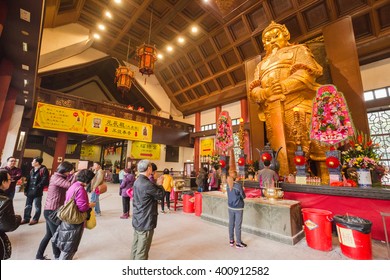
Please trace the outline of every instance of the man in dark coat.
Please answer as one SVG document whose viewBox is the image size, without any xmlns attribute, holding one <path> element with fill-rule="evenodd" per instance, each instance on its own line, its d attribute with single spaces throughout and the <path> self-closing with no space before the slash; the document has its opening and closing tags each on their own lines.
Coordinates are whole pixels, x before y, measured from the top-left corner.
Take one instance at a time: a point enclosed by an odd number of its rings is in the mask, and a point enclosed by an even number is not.
<svg viewBox="0 0 390 280">
<path fill-rule="evenodd" d="M 11 200 L 14 199 L 15 191 L 17 182 L 22 176 L 22 170 L 16 166 L 16 158 L 12 156 L 11 156 L 7 158 L 7 164 L 4 168 L 7 170 L 11 177 L 10 187 L 5 191 L 6 196 L 10 198 Z"/>
<path fill-rule="evenodd" d="M 139 175 L 133 186 L 133 216 L 132 223 L 134 230 L 133 244 L 132 246 L 131 259 L 136 260 L 147 260 L 154 232 L 157 225 L 158 207 L 158 201 L 162 199 L 165 192 L 162 185 L 163 181 L 163 176 L 158 177 L 156 185 L 148 179 L 152 172 L 152 165 L 149 160 L 141 160 L 138 164 L 137 168 L 139 172 Z"/>
<path fill-rule="evenodd" d="M 35 157 L 32 162 L 32 169 L 29 176 L 27 178 L 26 188 L 24 189 L 24 193 L 26 197 L 26 202 L 23 219 L 21 224 L 29 223 L 29 225 L 33 225 L 37 224 L 41 214 L 42 210 L 42 204 L 43 188 L 48 186 L 49 180 L 49 174 L 48 170 L 46 166 L 42 165 L 43 159 L 42 157 Z M 30 222 L 31 216 L 32 207 L 33 201 L 35 204 L 35 213 L 33 218 Z"/>
</svg>

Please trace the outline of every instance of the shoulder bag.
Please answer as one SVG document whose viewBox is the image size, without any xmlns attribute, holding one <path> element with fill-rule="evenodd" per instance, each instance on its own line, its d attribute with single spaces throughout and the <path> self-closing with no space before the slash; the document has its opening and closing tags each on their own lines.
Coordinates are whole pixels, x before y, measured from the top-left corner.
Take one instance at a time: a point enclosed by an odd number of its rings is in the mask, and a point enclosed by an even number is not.
<svg viewBox="0 0 390 280">
<path fill-rule="evenodd" d="M 71 199 L 65 204 L 58 209 L 58 213 L 57 215 L 60 220 L 69 224 L 80 224 L 84 222 L 86 220 L 87 214 L 86 212 L 80 212 L 75 202 L 75 197 L 77 192 L 80 188 L 79 187 L 74 193 Z"/>
<path fill-rule="evenodd" d="M 92 209 L 90 213 L 90 217 L 86 222 L 85 227 L 88 229 L 92 229 L 96 227 L 96 218 L 95 211 Z"/>
</svg>

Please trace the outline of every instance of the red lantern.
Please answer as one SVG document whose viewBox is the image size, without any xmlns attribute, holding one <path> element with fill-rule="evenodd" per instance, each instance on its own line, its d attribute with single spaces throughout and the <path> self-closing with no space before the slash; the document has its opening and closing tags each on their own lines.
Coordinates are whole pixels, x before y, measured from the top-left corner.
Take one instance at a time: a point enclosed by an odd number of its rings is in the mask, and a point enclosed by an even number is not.
<svg viewBox="0 0 390 280">
<path fill-rule="evenodd" d="M 303 156 L 295 156 L 294 158 L 294 162 L 296 165 L 301 166 L 305 164 L 305 157 Z"/>
<path fill-rule="evenodd" d="M 219 163 L 221 167 L 221 168 L 225 168 L 226 164 L 225 160 L 222 160 L 222 158 L 219 162 Z"/>
<path fill-rule="evenodd" d="M 137 52 L 139 59 L 139 72 L 143 75 L 145 74 L 149 76 L 154 73 L 154 66 L 155 62 L 157 59 L 157 51 L 155 46 L 149 45 L 144 43 L 144 44 L 139 47 L 138 46 Z"/>
<path fill-rule="evenodd" d="M 272 156 L 268 153 L 263 153 L 261 157 L 262 157 L 262 161 L 264 162 L 266 160 L 271 161 L 272 160 Z"/>
<path fill-rule="evenodd" d="M 239 157 L 238 164 L 240 166 L 244 166 L 245 164 L 245 158 L 241 157 L 240 159 Z"/>
<path fill-rule="evenodd" d="M 132 80 L 134 77 L 134 73 L 129 67 L 125 66 L 119 66 L 116 70 L 114 83 L 115 81 L 117 85 L 117 89 L 123 94 L 129 92 L 130 88 L 131 88 Z"/>
<path fill-rule="evenodd" d="M 326 166 L 329 168 L 336 168 L 340 166 L 340 162 L 338 158 L 333 156 L 331 156 L 326 159 Z"/>
</svg>

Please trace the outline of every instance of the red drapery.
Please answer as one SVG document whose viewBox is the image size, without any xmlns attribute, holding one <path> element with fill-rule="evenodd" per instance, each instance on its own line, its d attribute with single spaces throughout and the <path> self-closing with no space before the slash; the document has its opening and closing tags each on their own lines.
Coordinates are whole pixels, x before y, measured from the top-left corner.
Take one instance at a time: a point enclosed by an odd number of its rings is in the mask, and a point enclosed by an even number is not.
<svg viewBox="0 0 390 280">
<path fill-rule="evenodd" d="M 385 240 L 384 228 L 382 218 L 379 212 L 385 212 L 390 213 L 390 200 L 384 200 L 365 198 L 360 198 L 341 196 L 335 196 L 319 194 L 315 194 L 292 192 L 284 192 L 284 199 L 296 200 L 301 202 L 301 208 L 316 208 L 331 211 L 335 215 L 346 215 L 347 213 L 352 216 L 360 217 L 368 220 L 372 222 L 372 238 L 378 240 Z M 388 234 L 390 231 L 390 222 L 386 221 Z"/>
</svg>

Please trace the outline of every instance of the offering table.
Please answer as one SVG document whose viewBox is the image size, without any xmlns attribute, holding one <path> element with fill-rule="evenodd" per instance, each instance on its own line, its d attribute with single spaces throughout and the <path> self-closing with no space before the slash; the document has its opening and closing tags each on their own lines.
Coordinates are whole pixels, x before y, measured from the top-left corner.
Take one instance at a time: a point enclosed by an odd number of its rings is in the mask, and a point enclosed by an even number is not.
<svg viewBox="0 0 390 280">
<path fill-rule="evenodd" d="M 242 231 L 271 239 L 283 243 L 293 245 L 300 241 L 304 237 L 304 233 L 302 229 L 302 219 L 300 202 L 291 200 L 270 200 L 263 198 L 246 198 L 243 216 Z M 228 220 L 227 195 L 218 191 L 202 192 L 202 211 L 201 218 L 205 220 L 223 225 L 228 226 Z"/>
</svg>

